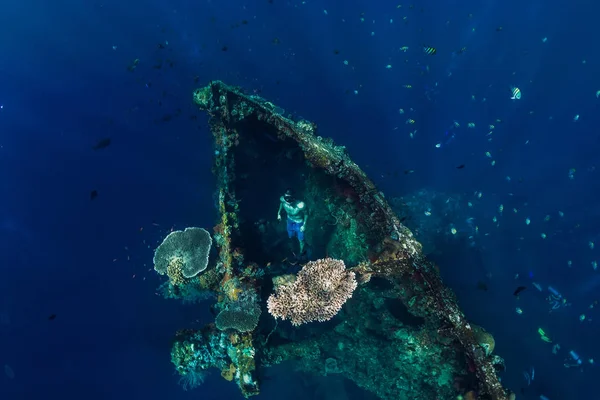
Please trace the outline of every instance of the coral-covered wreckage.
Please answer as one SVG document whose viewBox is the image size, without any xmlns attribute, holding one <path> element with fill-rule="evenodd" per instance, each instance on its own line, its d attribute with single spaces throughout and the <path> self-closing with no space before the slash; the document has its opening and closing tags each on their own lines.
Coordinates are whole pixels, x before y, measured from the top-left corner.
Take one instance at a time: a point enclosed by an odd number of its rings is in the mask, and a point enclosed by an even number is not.
<svg viewBox="0 0 600 400">
<path fill-rule="evenodd" d="M 193 386 L 206 369 L 217 368 L 225 380 L 236 382 L 244 398 L 258 394 L 266 368 L 286 361 L 293 362 L 298 370 L 323 376 L 333 374 L 344 377 L 381 399 L 514 399 L 514 395 L 503 388 L 496 373 L 504 368 L 502 359 L 493 353 L 494 339 L 484 329 L 468 322 L 451 290 L 443 285 L 437 266 L 425 258 L 420 244 L 400 221 L 379 190 L 342 147 L 316 133 L 316 124 L 295 118 L 267 100 L 214 80 L 208 86 L 195 90 L 193 98 L 198 107 L 209 114 L 214 143 L 214 173 L 217 185 L 214 197 L 219 219 L 212 233 L 196 227 L 169 238 L 167 249 L 175 254 L 165 262 L 164 249 L 155 253 L 156 270 L 170 278 L 161 288 L 166 297 L 187 300 L 210 292 L 217 301 L 211 307 L 216 321 L 198 330 L 180 330 L 175 337 L 170 358 L 187 386 Z M 276 219 L 281 196 L 291 186 L 306 205 L 309 216 L 305 226 L 306 256 L 299 255 L 298 241 L 289 240 L 285 222 Z M 213 241 L 215 246 L 209 261 L 208 252 Z M 314 303 L 299 311 L 299 304 Z M 172 241 L 180 240 L 178 251 Z"/>
</svg>

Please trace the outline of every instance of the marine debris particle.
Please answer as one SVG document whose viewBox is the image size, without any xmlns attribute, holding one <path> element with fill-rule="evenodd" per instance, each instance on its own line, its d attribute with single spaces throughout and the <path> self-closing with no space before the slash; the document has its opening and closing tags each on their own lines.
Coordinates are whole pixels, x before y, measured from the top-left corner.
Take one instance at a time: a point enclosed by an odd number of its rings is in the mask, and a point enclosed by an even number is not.
<svg viewBox="0 0 600 400">
<path fill-rule="evenodd" d="M 352 161 L 343 147 L 317 135 L 315 124 L 304 120 L 292 120 L 277 112 L 278 108 L 255 94 L 248 95 L 219 81 L 193 91 L 193 102 L 209 114 L 214 143 L 214 173 L 217 183 L 214 199 L 219 217 L 212 234 L 217 254 L 202 273 L 188 278 L 172 274 L 164 292 L 165 297 L 185 300 L 197 290 L 213 292 L 217 302 L 211 307 L 219 319 L 219 329 L 213 322 L 198 330 L 187 329 L 177 332 L 171 352 L 171 359 L 181 377 L 201 376 L 206 369 L 217 368 L 223 378 L 236 383 L 245 398 L 260 392 L 258 369 L 295 359 L 299 369 L 318 375 L 341 374 L 381 399 L 416 398 L 422 399 L 453 398 L 475 392 L 484 399 L 507 400 L 510 394 L 501 385 L 495 371 L 503 368 L 503 360 L 494 353 L 494 338 L 482 328 L 470 324 L 458 306 L 454 294 L 443 285 L 436 266 L 424 257 L 421 245 L 401 222 L 382 194 L 359 166 Z M 264 219 L 262 212 L 275 214 L 276 210 L 257 209 L 256 204 L 268 203 L 271 195 L 276 205 L 280 194 L 272 188 L 276 179 L 282 179 L 287 165 L 293 165 L 293 172 L 302 177 L 303 196 L 313 211 L 305 233 L 311 241 L 316 258 L 341 260 L 346 275 L 356 280 L 335 311 L 317 318 L 301 316 L 295 322 L 310 324 L 310 336 L 302 330 L 263 315 L 256 326 L 257 314 L 245 315 L 241 304 L 255 304 L 256 299 L 265 299 L 264 285 L 274 281 L 275 298 L 279 298 L 284 287 L 294 287 L 297 278 L 286 270 L 305 267 L 291 256 L 285 246 L 287 235 L 283 226 Z M 284 317 L 283 310 L 276 311 L 272 300 L 270 311 Z M 168 274 L 168 263 L 158 271 Z"/>
</svg>

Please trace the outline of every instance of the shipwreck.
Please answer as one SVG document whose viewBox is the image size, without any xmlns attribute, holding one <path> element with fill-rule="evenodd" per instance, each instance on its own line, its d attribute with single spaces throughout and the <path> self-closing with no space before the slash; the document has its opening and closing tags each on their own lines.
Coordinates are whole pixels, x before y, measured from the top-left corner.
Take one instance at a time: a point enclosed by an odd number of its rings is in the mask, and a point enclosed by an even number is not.
<svg viewBox="0 0 600 400">
<path fill-rule="evenodd" d="M 420 244 L 394 213 L 385 198 L 361 168 L 353 162 L 345 148 L 318 134 L 316 124 L 288 115 L 276 105 L 256 95 L 245 94 L 242 89 L 216 81 L 193 92 L 193 101 L 208 115 L 214 146 L 215 203 L 220 217 L 213 229 L 191 228 L 170 234 L 155 252 L 155 270 L 168 277 L 161 289 L 166 297 L 183 299 L 205 293 L 212 294 L 215 321 L 198 330 L 180 330 L 174 337 L 171 360 L 187 386 L 194 386 L 204 371 L 216 368 L 224 379 L 236 383 L 244 397 L 258 395 L 266 368 L 293 359 L 298 370 L 320 375 L 339 374 L 382 399 L 453 399 L 460 398 L 502 400 L 514 399 L 514 394 L 501 386 L 497 373 L 504 368 L 503 359 L 494 353 L 494 339 L 486 330 L 467 321 L 452 291 L 443 285 L 437 266 L 425 258 Z M 287 188 L 293 188 L 309 216 L 302 230 L 307 249 L 302 255 L 298 241 L 288 239 L 289 228 L 276 214 Z"/>
</svg>

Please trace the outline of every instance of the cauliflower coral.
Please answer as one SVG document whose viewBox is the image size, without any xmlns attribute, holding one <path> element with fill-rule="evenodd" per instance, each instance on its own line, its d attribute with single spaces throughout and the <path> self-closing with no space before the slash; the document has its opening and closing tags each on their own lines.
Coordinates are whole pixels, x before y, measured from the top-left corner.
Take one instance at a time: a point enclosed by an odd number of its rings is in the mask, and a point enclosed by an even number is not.
<svg viewBox="0 0 600 400">
<path fill-rule="evenodd" d="M 344 261 L 326 258 L 309 262 L 303 267 L 293 282 L 285 283 L 278 286 L 273 294 L 268 298 L 267 305 L 269 313 L 276 318 L 287 319 L 295 326 L 314 321 L 324 322 L 331 319 L 337 314 L 343 305 L 351 296 L 357 285 L 354 273 L 346 270 Z"/>
</svg>

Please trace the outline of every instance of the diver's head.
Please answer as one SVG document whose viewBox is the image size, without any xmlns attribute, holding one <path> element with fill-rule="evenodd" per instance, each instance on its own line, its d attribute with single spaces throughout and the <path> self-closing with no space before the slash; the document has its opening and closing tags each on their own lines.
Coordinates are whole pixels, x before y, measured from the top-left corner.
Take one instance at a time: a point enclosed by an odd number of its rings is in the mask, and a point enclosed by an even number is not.
<svg viewBox="0 0 600 400">
<path fill-rule="evenodd" d="M 288 188 L 283 196 L 284 200 L 288 203 L 292 203 L 296 200 L 295 197 L 294 190 L 290 188 Z"/>
</svg>

